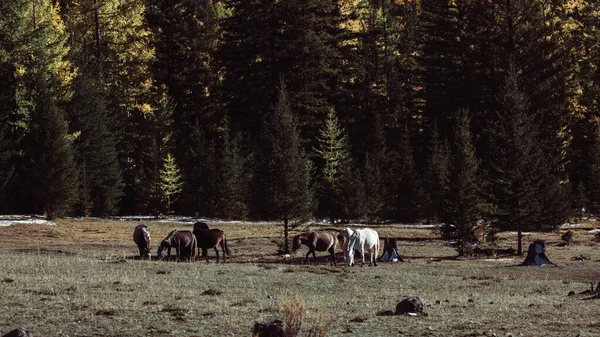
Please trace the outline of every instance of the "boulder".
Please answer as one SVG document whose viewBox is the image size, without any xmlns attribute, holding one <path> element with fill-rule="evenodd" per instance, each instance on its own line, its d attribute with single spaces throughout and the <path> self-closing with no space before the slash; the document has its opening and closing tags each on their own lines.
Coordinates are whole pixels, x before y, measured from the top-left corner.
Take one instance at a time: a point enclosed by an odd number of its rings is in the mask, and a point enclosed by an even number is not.
<svg viewBox="0 0 600 337">
<path fill-rule="evenodd" d="M 3 337 L 32 337 L 32 334 L 26 329 L 22 328 L 18 328 L 14 330 L 13 330 L 2 336 Z"/>
<path fill-rule="evenodd" d="M 423 314 L 424 305 L 423 300 L 418 297 L 408 297 L 399 302 L 396 306 L 395 313 L 397 315 L 401 315 L 410 313 Z"/>
<path fill-rule="evenodd" d="M 279 320 L 275 320 L 271 322 L 255 323 L 253 330 L 252 337 L 286 337 L 286 326 L 284 322 Z"/>
</svg>

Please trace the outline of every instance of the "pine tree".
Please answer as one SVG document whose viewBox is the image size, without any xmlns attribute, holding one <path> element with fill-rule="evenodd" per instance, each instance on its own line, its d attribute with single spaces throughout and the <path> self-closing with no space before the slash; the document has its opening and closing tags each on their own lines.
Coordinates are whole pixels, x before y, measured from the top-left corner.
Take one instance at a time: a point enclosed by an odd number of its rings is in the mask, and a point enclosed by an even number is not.
<svg viewBox="0 0 600 337">
<path fill-rule="evenodd" d="M 525 92 L 521 88 L 521 75 L 515 65 L 511 65 L 507 74 L 506 83 L 501 95 L 503 101 L 502 110 L 498 111 L 497 120 L 491 132 L 494 142 L 491 147 L 495 154 L 490 186 L 493 194 L 497 210 L 493 225 L 500 230 L 516 230 L 518 234 L 518 244 L 517 253 L 522 255 L 522 231 L 527 230 L 537 230 L 554 228 L 565 221 L 567 204 L 559 178 L 554 171 L 556 158 L 550 157 L 547 150 L 549 140 L 541 137 L 537 120 Z"/>
<path fill-rule="evenodd" d="M 102 87 L 101 73 L 96 62 L 91 61 L 81 69 L 79 75 L 75 78 L 73 86 L 74 94 L 69 106 L 72 124 L 71 128 L 78 136 L 75 141 L 76 159 L 78 163 L 80 175 L 80 192 L 76 208 L 79 215 L 107 216 L 116 214 L 123 192 L 122 172 L 119 165 L 115 138 L 108 128 L 108 114 L 106 100 Z"/>
<path fill-rule="evenodd" d="M 588 202 L 586 208 L 593 213 L 598 213 L 600 210 L 600 128 L 597 127 L 596 135 L 595 135 L 589 155 L 589 167 L 583 181 Z"/>
<path fill-rule="evenodd" d="M 142 199 L 149 194 L 143 190 L 147 187 L 139 182 L 146 179 L 144 172 L 146 162 L 141 162 L 140 150 L 149 147 L 148 143 L 138 143 L 151 139 L 147 136 L 139 133 L 148 130 L 144 125 L 146 117 L 154 111 L 153 102 L 151 65 L 154 59 L 154 52 L 150 44 L 152 37 L 144 18 L 145 10 L 145 2 L 141 0 L 127 0 L 123 1 L 109 0 L 104 1 L 92 0 L 65 0 L 62 9 L 67 21 L 67 29 L 71 46 L 70 59 L 76 67 L 87 72 L 91 63 L 96 69 L 97 90 L 104 100 L 107 122 L 107 127 L 110 131 L 116 146 L 125 194 L 121 201 L 121 211 L 128 213 L 142 211 L 148 200 Z M 111 178 L 114 185 L 117 178 Z"/>
<path fill-rule="evenodd" d="M 171 207 L 172 203 L 176 201 L 176 197 L 182 190 L 182 177 L 178 168 L 174 158 L 169 152 L 164 160 L 162 169 L 160 171 L 160 187 L 161 193 L 166 204 L 165 206 L 167 213 L 171 213 Z"/>
<path fill-rule="evenodd" d="M 278 91 L 278 101 L 266 122 L 267 130 L 265 142 L 266 155 L 265 159 L 266 163 L 264 177 L 268 177 L 268 183 L 264 185 L 268 208 L 271 218 L 282 220 L 284 241 L 283 248 L 284 252 L 289 253 L 289 230 L 310 218 L 313 210 L 313 193 L 310 186 L 311 176 L 311 164 L 302 148 L 297 121 L 289 101 L 285 85 L 282 78 Z"/>
<path fill-rule="evenodd" d="M 427 161 L 424 180 L 425 182 L 424 186 L 427 194 L 427 200 L 426 204 L 427 214 L 429 221 L 436 222 L 444 221 L 445 217 L 444 212 L 444 201 L 448 197 L 448 187 L 450 158 L 449 147 L 448 143 L 446 139 L 442 140 L 436 126 L 434 125 L 430 139 L 429 148 L 429 153 Z"/>
<path fill-rule="evenodd" d="M 389 211 L 391 216 L 398 221 L 409 222 L 415 221 L 421 214 L 425 197 L 417 170 L 414 158 L 414 151 L 410 142 L 411 136 L 407 125 L 405 124 L 404 132 L 402 139 L 397 148 L 393 150 L 392 158 L 393 172 L 390 182 L 391 187 L 390 192 L 390 207 Z"/>
<path fill-rule="evenodd" d="M 384 220 L 387 203 L 388 188 L 386 182 L 391 178 L 390 176 L 388 152 L 386 144 L 384 128 L 382 121 L 376 116 L 371 120 L 372 126 L 372 135 L 369 149 L 366 154 L 363 169 L 362 167 L 365 199 L 364 203 L 365 209 L 365 213 L 369 219 L 378 220 Z"/>
<path fill-rule="evenodd" d="M 153 66 L 154 77 L 159 87 L 164 87 L 173 103 L 173 153 L 182 171 L 184 184 L 199 189 L 212 190 L 211 183 L 220 179 L 219 175 L 209 177 L 206 170 L 202 174 L 204 179 L 197 179 L 197 167 L 201 163 L 217 159 L 208 157 L 209 153 L 203 150 L 205 141 L 217 143 L 221 132 L 219 129 L 223 119 L 223 109 L 219 106 L 215 96 L 217 80 L 217 70 L 214 63 L 214 55 L 217 44 L 218 7 L 221 4 L 206 0 L 200 1 L 184 1 L 164 1 L 149 3 L 146 17 L 155 38 L 153 42 L 156 52 L 156 60 Z M 178 204 L 188 212 L 197 212 L 199 204 L 194 195 L 185 191 Z M 198 125 L 202 128 L 202 136 L 197 138 Z M 203 208 L 201 212 L 214 212 Z"/>
<path fill-rule="evenodd" d="M 337 116 L 334 110 L 330 109 L 327 118 L 318 138 L 319 143 L 319 147 L 315 149 L 319 161 L 323 162 L 322 176 L 319 180 L 319 185 L 318 190 L 321 212 L 333 222 L 337 219 L 349 220 L 353 217 L 362 215 L 362 206 L 360 198 L 357 198 L 364 190 L 361 184 L 361 180 L 352 162 L 344 130 L 339 123 Z"/>
<path fill-rule="evenodd" d="M 23 67 L 22 75 L 18 78 L 22 99 L 18 99 L 19 109 L 28 115 L 26 128 L 27 133 L 23 140 L 25 152 L 23 168 L 29 172 L 28 181 L 34 209 L 43 211 L 49 219 L 70 213 L 77 191 L 77 172 L 73 155 L 72 138 L 68 133 L 68 127 L 63 106 L 70 96 L 72 73 L 71 65 L 66 59 L 68 49 L 66 45 L 67 37 L 56 7 L 50 1 L 35 1 L 27 5 L 32 9 L 30 14 L 30 40 L 26 41 L 26 47 L 32 57 L 16 61 Z"/>
<path fill-rule="evenodd" d="M 44 212 L 49 219 L 69 214 L 77 194 L 77 172 L 73 152 L 72 141 L 68 136 L 68 127 L 64 117 L 64 113 L 52 102 L 53 97 L 49 95 L 49 89 L 43 84 L 39 84 L 36 89 L 39 94 L 35 96 L 35 101 L 40 103 L 32 113 L 32 121 L 31 132 L 33 137 L 32 142 L 35 147 L 30 149 L 32 163 L 33 189 L 34 197 L 41 205 Z"/>
<path fill-rule="evenodd" d="M 239 134 L 233 137 L 229 135 L 230 131 L 226 120 L 224 131 L 223 129 L 224 137 L 220 155 L 219 176 L 220 177 L 218 191 L 219 195 L 218 206 L 219 212 L 229 219 L 245 219 L 248 213 L 248 209 L 246 202 L 248 191 L 244 180 L 248 178 L 245 169 L 246 165 L 246 161 L 241 152 L 241 137 Z"/>
<path fill-rule="evenodd" d="M 478 183 L 478 160 L 476 156 L 470 129 L 470 118 L 468 110 L 459 110 L 456 116 L 452 154 L 449 172 L 448 193 L 445 203 L 445 212 L 447 215 L 449 223 L 454 225 L 459 238 L 462 242 L 459 252 L 464 253 L 464 244 L 469 240 L 470 236 L 480 217 L 479 211 L 480 197 L 480 191 Z"/>
<path fill-rule="evenodd" d="M 175 106 L 170 97 L 164 95 L 157 104 L 157 108 L 147 121 L 149 131 L 145 132 L 152 138 L 148 141 L 139 142 L 142 144 L 147 143 L 151 144 L 150 148 L 143 151 L 145 155 L 140 161 L 145 164 L 143 167 L 145 171 L 144 175 L 149 177 L 149 187 L 147 194 L 144 198 L 148 203 L 147 207 L 150 212 L 167 212 L 171 211 L 171 200 L 170 196 L 181 191 L 176 191 L 179 187 L 179 172 L 174 158 L 171 154 L 173 147 L 172 135 L 173 135 L 172 127 L 173 121 L 172 117 Z"/>
</svg>

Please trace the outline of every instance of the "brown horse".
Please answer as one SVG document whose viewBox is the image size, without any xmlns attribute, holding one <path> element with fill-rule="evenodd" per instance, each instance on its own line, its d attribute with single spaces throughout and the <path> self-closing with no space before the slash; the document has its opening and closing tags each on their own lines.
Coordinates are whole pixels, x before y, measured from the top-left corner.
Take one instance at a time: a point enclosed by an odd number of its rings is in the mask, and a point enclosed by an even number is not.
<svg viewBox="0 0 600 337">
<path fill-rule="evenodd" d="M 177 260 L 186 259 L 191 262 L 195 261 L 196 257 L 197 241 L 193 233 L 187 230 L 173 230 L 162 240 L 157 253 L 159 259 L 161 260 L 164 258 L 163 254 L 164 248 L 168 249 L 168 255 L 170 258 L 171 248 L 175 248 Z"/>
<path fill-rule="evenodd" d="M 204 222 L 200 221 L 195 223 L 194 222 L 193 231 L 195 234 L 196 230 L 203 229 L 209 230 L 209 226 Z M 207 256 L 207 248 L 203 248 L 199 246 L 198 248 L 202 250 L 202 254 L 201 255 L 199 251 L 198 254 L 201 257 L 206 258 Z"/>
<path fill-rule="evenodd" d="M 334 250 L 337 243 L 337 239 L 336 235 L 326 231 L 314 232 L 316 231 L 310 231 L 302 233 L 295 236 L 293 239 L 292 251 L 296 251 L 302 244 L 306 245 L 310 249 L 306 255 L 304 262 L 306 264 L 311 253 L 313 254 L 314 261 L 316 264 L 316 256 L 315 251 L 328 251 L 330 254 L 334 265 L 337 265 L 335 258 Z"/>
<path fill-rule="evenodd" d="M 225 235 L 223 231 L 219 229 L 194 229 L 194 235 L 196 236 L 197 242 L 198 250 L 203 249 L 207 249 L 214 248 L 217 258 L 217 263 L 219 260 L 219 254 L 217 246 L 220 245 L 223 252 L 223 257 L 224 263 L 226 259 L 226 255 L 232 255 L 228 247 Z M 208 256 L 206 254 L 206 258 L 207 264 L 209 261 Z"/>
<path fill-rule="evenodd" d="M 135 227 L 133 235 L 133 240 L 138 247 L 141 258 L 151 260 L 150 245 L 151 238 L 150 235 L 150 231 L 147 226 L 142 224 Z"/>
</svg>

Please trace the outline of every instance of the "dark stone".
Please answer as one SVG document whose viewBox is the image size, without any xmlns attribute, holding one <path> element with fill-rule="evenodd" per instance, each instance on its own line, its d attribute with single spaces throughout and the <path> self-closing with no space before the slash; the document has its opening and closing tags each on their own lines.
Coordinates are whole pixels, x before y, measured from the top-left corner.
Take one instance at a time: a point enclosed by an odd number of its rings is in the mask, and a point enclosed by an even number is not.
<svg viewBox="0 0 600 337">
<path fill-rule="evenodd" d="M 285 337 L 286 333 L 286 327 L 285 323 L 279 320 L 275 320 L 271 322 L 255 323 L 253 330 L 252 337 Z"/>
<path fill-rule="evenodd" d="M 419 313 L 419 314 L 423 313 L 424 304 L 422 300 L 418 297 L 408 297 L 399 302 L 396 307 L 395 312 L 396 315 L 400 315 L 410 313 Z"/>
<path fill-rule="evenodd" d="M 22 328 L 18 328 L 18 329 L 13 330 L 6 334 L 1 337 L 32 337 L 33 335 L 26 329 Z"/>
</svg>

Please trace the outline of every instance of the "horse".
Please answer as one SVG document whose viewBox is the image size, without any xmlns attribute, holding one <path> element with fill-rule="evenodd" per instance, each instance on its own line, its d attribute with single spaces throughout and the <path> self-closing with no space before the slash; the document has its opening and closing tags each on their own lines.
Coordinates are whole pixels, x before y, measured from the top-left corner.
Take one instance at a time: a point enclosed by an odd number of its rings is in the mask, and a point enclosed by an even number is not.
<svg viewBox="0 0 600 337">
<path fill-rule="evenodd" d="M 354 249 L 356 248 L 361 252 L 362 262 L 361 266 L 364 266 L 364 255 L 366 249 L 369 253 L 370 257 L 369 265 L 377 266 L 376 260 L 379 249 L 379 236 L 377 232 L 370 228 L 358 229 L 350 236 L 345 252 L 349 266 L 354 265 Z"/>
<path fill-rule="evenodd" d="M 311 253 L 313 254 L 314 261 L 316 264 L 316 256 L 315 251 L 327 251 L 330 253 L 334 266 L 337 265 L 335 258 L 334 250 L 337 243 L 337 239 L 336 235 L 326 231 L 314 232 L 316 231 L 310 231 L 302 233 L 295 236 L 293 239 L 292 251 L 295 252 L 302 244 L 306 245 L 310 249 L 306 255 L 304 262 L 306 264 Z"/>
<path fill-rule="evenodd" d="M 355 232 L 350 228 L 346 228 L 338 232 L 337 238 L 339 243 L 339 248 L 343 251 L 341 252 L 345 252 L 348 245 L 349 240 L 350 236 Z M 346 256 L 344 253 L 344 261 L 346 261 Z"/>
<path fill-rule="evenodd" d="M 195 229 L 193 233 L 197 239 L 198 253 L 200 253 L 200 249 L 205 250 L 212 248 L 215 250 L 217 258 L 217 262 L 219 262 L 219 253 L 217 247 L 219 244 L 223 253 L 223 262 L 227 261 L 226 260 L 226 256 L 231 256 L 231 253 L 227 244 L 226 238 L 224 232 L 219 229 Z M 206 261 L 209 262 L 208 256 L 209 255 L 205 254 Z"/>
<path fill-rule="evenodd" d="M 133 234 L 133 240 L 138 247 L 141 258 L 151 260 L 150 244 L 151 240 L 150 231 L 147 226 L 142 224 L 135 227 Z"/>
<path fill-rule="evenodd" d="M 209 228 L 209 226 L 204 222 L 201 221 L 194 223 L 193 230 L 193 232 L 197 232 L 195 231 L 199 229 L 204 229 L 208 230 Z M 198 254 L 199 256 L 204 258 L 207 257 L 207 248 L 202 248 L 199 246 L 197 247 L 202 249 L 202 253 L 201 256 L 199 251 Z"/>
<path fill-rule="evenodd" d="M 194 234 L 187 230 L 173 230 L 162 240 L 157 253 L 160 260 L 164 258 L 163 254 L 164 248 L 168 249 L 168 255 L 170 258 L 171 248 L 175 248 L 176 252 L 176 256 L 178 261 L 184 258 L 192 262 L 196 259 L 197 240 Z"/>
</svg>

